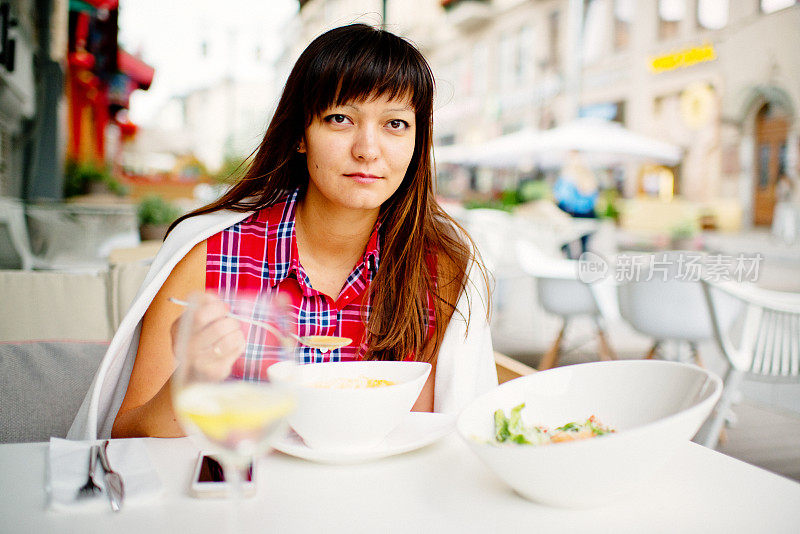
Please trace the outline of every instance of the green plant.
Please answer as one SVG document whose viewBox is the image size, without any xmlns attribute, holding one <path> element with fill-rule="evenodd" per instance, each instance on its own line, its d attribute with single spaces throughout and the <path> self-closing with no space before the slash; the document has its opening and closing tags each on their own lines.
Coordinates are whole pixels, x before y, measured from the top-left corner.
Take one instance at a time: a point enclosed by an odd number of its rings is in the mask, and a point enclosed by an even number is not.
<svg viewBox="0 0 800 534">
<path fill-rule="evenodd" d="M 517 191 L 520 202 L 525 202 L 542 200 L 550 197 L 551 191 L 550 185 L 544 180 L 525 180 L 519 184 Z"/>
<path fill-rule="evenodd" d="M 675 240 L 688 239 L 694 237 L 699 232 L 698 222 L 691 220 L 685 220 L 675 225 L 670 228 L 670 239 Z"/>
<path fill-rule="evenodd" d="M 181 215 L 181 210 L 174 204 L 157 195 L 148 195 L 139 202 L 137 210 L 139 225 L 169 225 Z"/>
<path fill-rule="evenodd" d="M 465 201 L 463 204 L 466 209 L 496 209 L 511 212 L 511 205 L 505 204 L 500 199 L 480 200 L 474 199 Z"/>
<path fill-rule="evenodd" d="M 619 199 L 619 192 L 615 189 L 606 189 L 599 194 L 595 208 L 595 212 L 598 217 L 618 220 L 620 213 L 618 205 Z"/>
<path fill-rule="evenodd" d="M 503 190 L 490 199 L 472 199 L 464 202 L 464 206 L 468 209 L 486 208 L 495 209 L 511 212 L 515 206 L 526 202 L 544 199 L 550 197 L 550 187 L 544 180 L 526 180 L 521 182 L 517 188 L 511 188 Z"/>
<path fill-rule="evenodd" d="M 68 159 L 65 164 L 64 175 L 64 197 L 68 198 L 89 193 L 92 184 L 104 184 L 108 190 L 110 192 L 120 196 L 127 194 L 127 188 L 116 179 L 107 168 L 90 161 L 83 162 L 72 159 Z"/>
</svg>

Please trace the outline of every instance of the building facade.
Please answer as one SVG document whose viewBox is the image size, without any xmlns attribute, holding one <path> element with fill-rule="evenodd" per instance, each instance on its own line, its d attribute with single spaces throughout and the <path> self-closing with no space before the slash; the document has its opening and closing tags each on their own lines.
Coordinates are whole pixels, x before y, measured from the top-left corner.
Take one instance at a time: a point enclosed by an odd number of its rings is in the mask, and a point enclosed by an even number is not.
<svg viewBox="0 0 800 534">
<path fill-rule="evenodd" d="M 178 81 L 173 73 L 171 97 L 154 108 L 151 118 L 142 117 L 141 139 L 125 147 L 123 156 L 126 173 L 139 175 L 171 173 L 180 160 L 197 158 L 210 173 L 216 172 L 227 159 L 237 159 L 248 156 L 260 143 L 277 99 L 274 87 L 275 36 L 264 32 L 264 18 L 270 15 L 268 7 L 260 6 L 247 21 L 239 23 L 223 17 L 218 21 L 208 18 L 209 14 L 203 11 L 193 41 L 186 44 L 176 55 L 183 64 L 192 66 L 191 72 Z M 169 75 L 165 66 L 165 77 Z"/>
<path fill-rule="evenodd" d="M 245 158 L 258 146 L 265 132 L 274 103 L 275 93 L 269 80 L 251 81 L 226 78 L 208 85 L 169 99 L 159 111 L 158 126 L 142 127 L 138 139 L 125 147 L 123 155 L 123 164 L 126 174 L 137 175 L 172 174 L 181 160 L 187 157 L 197 158 L 209 172 L 214 173 L 229 159 Z"/>
<path fill-rule="evenodd" d="M 413 40 L 430 61 L 437 80 L 435 135 L 437 145 L 477 143 L 527 127 L 547 129 L 581 116 L 596 116 L 619 122 L 631 130 L 682 146 L 685 155 L 669 186 L 684 199 L 695 202 L 726 202 L 736 204 L 744 226 L 770 224 L 775 201 L 800 194 L 800 3 L 795 0 L 452 0 L 407 2 L 387 0 L 388 28 Z M 298 53 L 313 37 L 325 29 L 356 20 L 369 20 L 380 14 L 380 1 L 312 0 L 301 2 Z M 625 196 L 658 195 L 639 168 L 630 167 L 619 185 Z"/>
<path fill-rule="evenodd" d="M 15 198 L 57 198 L 60 191 L 52 176 L 60 181 L 64 134 L 59 128 L 58 118 L 62 108 L 63 92 L 63 63 L 65 59 L 67 30 L 66 24 L 67 0 L 14 0 L 0 2 L 0 196 Z"/>
<path fill-rule="evenodd" d="M 131 93 L 138 89 L 147 90 L 153 81 L 155 70 L 138 58 L 128 53 L 118 45 L 118 0 L 88 0 L 79 2 L 71 2 L 69 6 L 69 34 L 65 88 L 67 97 L 68 118 L 67 123 L 67 159 L 82 162 L 91 162 L 101 166 L 109 162 L 118 163 L 122 143 L 135 135 L 136 127 L 127 117 Z"/>
</svg>

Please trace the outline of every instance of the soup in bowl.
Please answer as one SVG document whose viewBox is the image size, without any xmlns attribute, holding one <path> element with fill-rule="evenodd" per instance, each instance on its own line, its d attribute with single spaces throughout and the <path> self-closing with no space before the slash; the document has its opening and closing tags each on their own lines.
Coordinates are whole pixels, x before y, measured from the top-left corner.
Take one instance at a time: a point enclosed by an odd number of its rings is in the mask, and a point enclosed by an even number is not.
<svg viewBox="0 0 800 534">
<path fill-rule="evenodd" d="M 431 364 L 422 362 L 369 361 L 333 362 L 299 365 L 293 365 L 289 362 L 279 362 L 268 369 L 270 380 L 289 389 L 296 400 L 296 408 L 288 418 L 289 424 L 310 448 L 333 451 L 350 452 L 374 448 L 393 430 L 398 426 L 417 400 L 431 370 Z"/>
</svg>

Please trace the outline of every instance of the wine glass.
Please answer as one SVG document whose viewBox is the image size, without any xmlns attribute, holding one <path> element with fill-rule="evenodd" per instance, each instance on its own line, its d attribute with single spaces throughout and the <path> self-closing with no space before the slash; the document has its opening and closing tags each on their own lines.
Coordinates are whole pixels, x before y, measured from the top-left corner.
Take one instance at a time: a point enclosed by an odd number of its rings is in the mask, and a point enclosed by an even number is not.
<svg viewBox="0 0 800 534">
<path fill-rule="evenodd" d="M 177 364 L 172 383 L 173 408 L 183 429 L 202 449 L 211 451 L 221 462 L 235 502 L 241 499 L 243 470 L 269 449 L 271 441 L 287 431 L 286 417 L 294 409 L 294 399 L 286 388 L 269 382 L 267 372 L 268 365 L 281 361 L 294 362 L 295 346 L 288 329 L 290 322 L 288 308 L 278 296 L 241 294 L 220 298 L 205 294 L 196 294 L 189 298 L 188 306 L 180 319 L 174 348 Z M 234 319 L 231 315 L 249 318 L 250 322 Z"/>
</svg>

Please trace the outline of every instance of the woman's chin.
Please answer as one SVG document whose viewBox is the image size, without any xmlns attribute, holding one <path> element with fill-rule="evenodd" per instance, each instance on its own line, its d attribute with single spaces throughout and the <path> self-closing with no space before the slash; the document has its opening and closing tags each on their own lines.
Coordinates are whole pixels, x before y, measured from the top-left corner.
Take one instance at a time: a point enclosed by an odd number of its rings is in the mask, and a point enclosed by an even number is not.
<svg viewBox="0 0 800 534">
<path fill-rule="evenodd" d="M 372 187 L 349 187 L 331 200 L 343 208 L 348 209 L 365 211 L 378 210 L 383 203 L 390 197 L 392 192 L 384 190 L 384 188 L 374 187 L 375 183 Z"/>
</svg>

